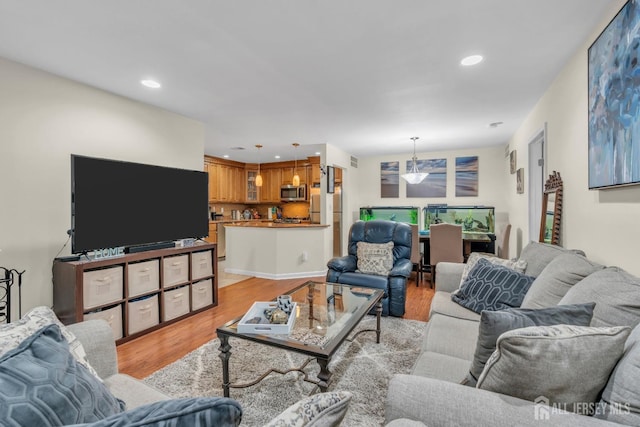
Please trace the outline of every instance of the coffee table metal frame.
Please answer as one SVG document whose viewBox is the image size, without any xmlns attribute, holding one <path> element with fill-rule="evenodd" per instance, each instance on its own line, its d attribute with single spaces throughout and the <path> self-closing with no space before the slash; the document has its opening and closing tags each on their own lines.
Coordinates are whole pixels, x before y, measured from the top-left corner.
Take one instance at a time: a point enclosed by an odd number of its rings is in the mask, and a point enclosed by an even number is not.
<svg viewBox="0 0 640 427">
<path fill-rule="evenodd" d="M 332 357 L 338 349 L 364 317 L 368 313 L 375 307 L 376 321 L 376 330 L 361 330 L 356 333 L 372 331 L 376 332 L 376 343 L 380 343 L 382 303 L 383 291 L 379 289 L 369 288 L 371 292 L 369 299 L 356 310 L 338 333 L 323 346 L 314 345 L 291 339 L 283 339 L 282 335 L 269 336 L 271 335 L 241 333 L 237 332 L 237 326 L 242 316 L 228 322 L 217 329 L 217 335 L 220 341 L 219 356 L 222 360 L 223 378 L 223 392 L 225 397 L 230 397 L 229 388 L 245 388 L 256 384 L 274 372 L 282 374 L 297 371 L 303 373 L 303 380 L 317 385 L 321 392 L 325 392 L 330 384 L 332 374 L 328 368 Z M 254 381 L 243 384 L 231 384 L 229 376 L 229 360 L 231 355 L 230 336 L 304 354 L 310 357 L 302 366 L 284 371 L 276 369 L 270 369 Z M 313 285 L 325 286 L 329 285 L 340 286 L 344 288 L 363 288 L 348 285 L 309 281 L 286 293 L 292 294 L 306 287 L 309 288 Z M 310 378 L 304 370 L 308 363 L 315 359 L 320 367 L 317 380 Z"/>
</svg>

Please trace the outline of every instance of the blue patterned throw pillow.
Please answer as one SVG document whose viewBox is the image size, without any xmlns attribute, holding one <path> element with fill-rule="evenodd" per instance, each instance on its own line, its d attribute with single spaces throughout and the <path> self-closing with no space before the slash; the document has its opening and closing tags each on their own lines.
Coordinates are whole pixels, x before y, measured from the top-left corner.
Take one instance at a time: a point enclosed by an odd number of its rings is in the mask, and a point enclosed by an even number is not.
<svg viewBox="0 0 640 427">
<path fill-rule="evenodd" d="M 457 293 L 452 295 L 453 301 L 475 312 L 480 313 L 484 310 L 489 310 L 493 311 L 520 306 L 529 288 L 536 278 L 528 276 L 507 267 L 493 264 L 484 259 L 480 259 L 470 272 Z"/>
<path fill-rule="evenodd" d="M 109 417 L 97 422 L 88 424 L 80 424 L 67 427 L 235 427 L 241 424 L 242 410 L 240 404 L 233 399 L 220 397 L 200 397 L 198 398 L 190 398 L 166 400 L 138 407 Z"/>
<path fill-rule="evenodd" d="M 69 350 L 69 345 L 61 333 L 59 326 L 49 325 L 39 330 L 25 340 L 16 348 L 3 355 L 0 359 L 0 421 L 4 426 L 61 426 L 78 423 L 93 422 L 121 412 L 125 409 L 124 403 L 113 396 L 106 386 L 76 360 Z"/>
</svg>

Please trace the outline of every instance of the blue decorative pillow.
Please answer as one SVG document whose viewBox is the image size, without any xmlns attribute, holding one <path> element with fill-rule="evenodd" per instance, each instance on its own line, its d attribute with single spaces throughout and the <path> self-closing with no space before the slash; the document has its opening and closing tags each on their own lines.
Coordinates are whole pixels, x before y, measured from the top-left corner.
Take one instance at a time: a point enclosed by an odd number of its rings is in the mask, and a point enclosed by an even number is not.
<svg viewBox="0 0 640 427">
<path fill-rule="evenodd" d="M 58 426 L 96 421 L 121 412 L 125 409 L 124 403 L 113 396 L 105 385 L 76 360 L 69 350 L 69 344 L 63 337 L 58 325 L 49 325 L 39 330 L 25 340 L 16 348 L 8 352 L 0 358 L 0 419 L 4 425 L 21 426 Z"/>
<path fill-rule="evenodd" d="M 67 427 L 194 427 L 203 427 L 207 426 L 224 427 L 239 426 L 241 421 L 242 411 L 240 404 L 233 399 L 220 397 L 211 397 L 207 398 L 191 398 L 167 400 L 146 405 L 115 415 L 94 423 L 78 425 Z"/>
<path fill-rule="evenodd" d="M 507 308 L 520 307 L 525 295 L 535 278 L 523 274 L 507 267 L 490 263 L 485 259 L 480 259 L 470 272 L 457 293 L 452 295 L 453 301 L 475 312 L 480 313 L 484 310 L 489 310 L 493 311 Z"/>
</svg>

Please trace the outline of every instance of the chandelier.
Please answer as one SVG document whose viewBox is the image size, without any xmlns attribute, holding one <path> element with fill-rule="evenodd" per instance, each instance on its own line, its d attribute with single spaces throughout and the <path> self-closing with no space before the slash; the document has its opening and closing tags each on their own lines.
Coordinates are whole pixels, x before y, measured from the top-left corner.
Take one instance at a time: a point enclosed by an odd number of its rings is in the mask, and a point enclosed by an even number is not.
<svg viewBox="0 0 640 427">
<path fill-rule="evenodd" d="M 409 139 L 413 140 L 414 147 L 413 151 L 412 164 L 410 172 L 409 172 L 400 176 L 406 180 L 408 184 L 417 184 L 423 181 L 429 174 L 427 173 L 423 173 L 418 170 L 416 152 L 415 145 L 416 141 L 420 137 L 412 137 Z"/>
</svg>

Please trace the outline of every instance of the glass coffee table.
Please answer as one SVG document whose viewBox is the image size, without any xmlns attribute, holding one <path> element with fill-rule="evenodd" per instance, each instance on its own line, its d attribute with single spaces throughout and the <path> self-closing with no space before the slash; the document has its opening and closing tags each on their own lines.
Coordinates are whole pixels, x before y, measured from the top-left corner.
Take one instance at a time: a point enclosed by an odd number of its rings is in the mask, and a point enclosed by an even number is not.
<svg viewBox="0 0 640 427">
<path fill-rule="evenodd" d="M 233 320 L 216 329 L 220 343 L 220 355 L 223 371 L 223 391 L 225 397 L 229 397 L 229 389 L 249 387 L 256 384 L 273 372 L 284 374 L 293 371 L 298 371 L 304 374 L 303 380 L 317 385 L 321 392 L 325 392 L 331 381 L 331 372 L 327 369 L 332 357 L 365 315 L 375 308 L 377 318 L 376 329 L 358 331 L 357 334 L 367 331 L 376 331 L 376 343 L 380 342 L 380 326 L 383 291 L 379 289 L 358 287 L 339 284 L 309 281 L 287 293 L 298 306 L 292 314 L 297 316 L 291 334 L 278 334 L 242 333 L 238 332 L 238 324 L 242 317 Z M 285 371 L 271 369 L 253 382 L 242 384 L 231 384 L 229 377 L 229 361 L 231 354 L 230 337 L 243 339 L 307 355 L 309 358 L 302 366 Z M 316 379 L 309 378 L 303 369 L 314 359 L 321 368 Z"/>
</svg>

